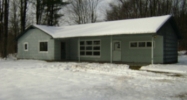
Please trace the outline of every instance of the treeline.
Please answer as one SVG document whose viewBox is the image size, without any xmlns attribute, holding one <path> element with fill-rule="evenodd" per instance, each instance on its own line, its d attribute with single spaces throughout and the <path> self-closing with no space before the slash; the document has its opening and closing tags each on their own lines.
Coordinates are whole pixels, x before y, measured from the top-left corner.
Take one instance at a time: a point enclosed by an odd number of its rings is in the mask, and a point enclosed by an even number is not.
<svg viewBox="0 0 187 100">
<path fill-rule="evenodd" d="M 22 32 L 29 26 L 33 24 L 47 25 L 52 26 L 57 26 L 61 23 L 62 17 L 63 16 L 64 16 L 63 12 L 62 12 L 64 8 L 68 8 L 68 14 L 71 13 L 71 17 L 70 15 L 71 21 L 75 24 L 93 23 L 96 22 L 97 16 L 96 12 L 97 6 L 101 0 L 68 0 L 68 2 L 64 2 L 63 0 L 0 0 L 0 57 L 5 57 L 10 53 L 16 53 L 17 51 L 17 43 L 16 39 L 18 35 Z"/>
<path fill-rule="evenodd" d="M 111 4 L 111 9 L 106 11 L 106 17 L 108 21 L 112 20 L 116 20 L 134 18 L 144 17 L 157 16 L 169 14 L 173 15 L 175 19 L 180 32 L 181 32 L 182 38 L 179 43 L 179 49 L 182 50 L 187 50 L 187 0 L 118 0 L 118 4 Z"/>
<path fill-rule="evenodd" d="M 0 0 L 0 56 L 5 57 L 10 53 L 15 53 L 17 49 L 17 45 L 16 40 L 17 36 L 22 32 L 30 25 L 34 23 L 46 25 L 54 26 L 59 24 L 58 21 L 63 14 L 59 13 L 63 6 L 67 5 L 68 3 L 61 0 Z M 33 12 L 32 11 L 37 12 L 33 14 L 36 16 L 32 18 L 29 16 L 34 16 L 29 12 Z M 36 18 L 36 22 L 32 22 L 35 20 Z"/>
<path fill-rule="evenodd" d="M 63 16 L 68 13 L 70 21 L 75 24 L 79 24 L 92 23 L 97 22 L 98 14 L 97 16 L 98 4 L 103 0 L 68 0 L 68 2 L 64 2 L 63 0 L 0 0 L 0 56 L 5 57 L 10 53 L 17 53 L 17 44 L 16 39 L 18 35 L 22 32 L 29 26 L 33 24 L 47 25 L 52 26 L 58 26 L 61 22 Z M 183 39 L 180 42 L 180 49 L 187 49 L 187 0 L 115 0 L 115 4 L 111 4 L 110 9 L 106 11 L 106 20 L 115 20 L 132 18 L 145 17 L 162 15 L 171 14 L 175 17 L 179 28 L 182 34 Z M 65 13 L 62 12 L 65 7 L 69 11 Z"/>
</svg>

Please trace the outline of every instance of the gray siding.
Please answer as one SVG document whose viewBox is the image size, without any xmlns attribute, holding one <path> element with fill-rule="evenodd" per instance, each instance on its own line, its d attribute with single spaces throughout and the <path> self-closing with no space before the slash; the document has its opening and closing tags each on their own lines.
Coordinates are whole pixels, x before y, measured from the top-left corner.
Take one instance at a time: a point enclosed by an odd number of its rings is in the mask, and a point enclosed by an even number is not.
<svg viewBox="0 0 187 100">
<path fill-rule="evenodd" d="M 130 48 L 129 43 L 132 41 L 152 41 L 152 35 L 125 35 L 121 36 L 116 36 L 115 35 L 114 40 L 121 40 L 122 42 L 122 60 L 123 62 L 132 63 L 151 63 L 151 50 L 153 49 L 149 48 Z M 155 45 L 154 50 L 154 63 L 163 63 L 163 37 L 161 36 L 157 36 L 154 41 Z"/>
<path fill-rule="evenodd" d="M 61 51 L 61 46 L 60 41 L 56 40 L 55 39 L 55 43 L 54 46 L 55 50 L 54 54 L 55 60 L 61 60 L 61 53 L 60 49 Z"/>
<path fill-rule="evenodd" d="M 53 60 L 61 60 L 61 42 L 65 42 L 66 44 L 66 60 L 74 61 L 78 61 L 79 60 L 78 55 L 78 41 L 81 40 L 100 40 L 101 42 L 101 52 L 100 57 L 80 57 L 80 61 L 87 61 L 106 62 L 110 62 L 111 54 L 110 49 L 111 49 L 110 45 L 111 41 L 111 36 L 90 37 L 73 38 L 61 39 L 55 39 L 55 40 L 50 36 L 42 31 L 41 31 L 37 29 L 30 29 L 19 39 L 18 44 L 18 56 L 19 58 L 30 59 Z M 112 36 L 112 41 L 121 41 L 121 61 L 118 62 L 129 63 L 133 63 L 135 64 L 139 63 L 146 64 L 151 63 L 151 48 L 130 48 L 130 42 L 135 41 L 152 41 L 152 35 L 154 34 L 144 34 L 140 35 L 136 34 L 137 35 L 122 35 Z M 154 63 L 163 63 L 167 61 L 169 56 L 169 60 L 173 59 L 172 61 L 176 60 L 176 56 L 171 56 L 170 52 L 171 53 L 176 55 L 176 48 L 173 47 L 175 47 L 177 42 L 176 41 L 172 41 L 176 39 L 174 35 L 169 35 L 167 34 L 172 33 L 169 26 L 168 30 L 165 35 L 157 35 L 154 40 L 155 45 L 154 50 Z M 39 52 L 39 41 L 47 41 L 48 43 L 48 52 L 46 53 Z M 24 52 L 23 45 L 27 41 L 29 45 L 29 50 Z M 164 45 L 163 43 L 168 43 L 169 40 L 169 44 Z"/>
<path fill-rule="evenodd" d="M 164 36 L 164 63 L 174 63 L 178 62 L 178 54 L 177 56 L 178 43 L 177 36 L 176 36 L 174 31 L 170 23 L 169 22 L 165 24 L 164 27 L 163 26 L 160 33 Z"/>
<path fill-rule="evenodd" d="M 18 58 L 27 59 L 33 59 L 50 60 L 54 60 L 54 41 L 51 36 L 48 35 L 42 31 L 41 31 L 37 29 L 31 29 L 27 31 L 23 36 L 19 38 L 18 43 Z M 39 49 L 39 42 L 41 41 L 47 41 L 48 43 L 48 52 L 44 53 L 40 52 Z M 23 47 L 25 42 L 29 43 L 28 44 L 28 51 L 24 51 L 24 47 Z"/>
<path fill-rule="evenodd" d="M 70 46 L 72 44 L 71 41 L 71 39 L 56 39 L 55 42 L 54 46 L 55 48 L 54 57 L 56 58 L 53 60 L 61 60 L 61 42 L 65 42 L 66 44 L 66 54 L 65 57 L 66 55 L 66 60 L 70 60 L 70 53 L 71 53 L 70 49 L 71 51 Z M 74 43 L 73 42 L 73 44 L 74 44 Z M 72 45 L 72 47 L 73 47 L 73 46 Z"/>
<path fill-rule="evenodd" d="M 113 41 L 117 41 L 115 40 L 121 41 L 121 50 L 122 54 L 121 61 L 119 62 L 130 63 L 151 63 L 151 48 L 130 48 L 129 45 L 130 41 L 151 41 L 152 37 L 152 35 L 120 35 L 118 36 L 113 36 Z M 110 41 L 111 37 L 109 36 L 103 36 L 101 37 L 88 37 L 80 38 L 80 40 L 91 40 L 95 39 L 97 40 L 101 40 L 101 56 L 99 57 L 80 57 L 80 60 L 83 61 L 97 61 L 106 62 L 110 62 L 111 53 L 110 52 Z M 67 50 L 68 51 L 67 55 L 67 59 L 69 60 L 78 61 L 78 38 L 72 38 L 65 41 L 68 43 Z M 154 53 L 155 63 L 163 63 L 163 38 L 162 36 L 158 36 L 155 38 L 155 42 Z M 63 39 L 59 40 L 57 41 L 63 41 Z"/>
</svg>

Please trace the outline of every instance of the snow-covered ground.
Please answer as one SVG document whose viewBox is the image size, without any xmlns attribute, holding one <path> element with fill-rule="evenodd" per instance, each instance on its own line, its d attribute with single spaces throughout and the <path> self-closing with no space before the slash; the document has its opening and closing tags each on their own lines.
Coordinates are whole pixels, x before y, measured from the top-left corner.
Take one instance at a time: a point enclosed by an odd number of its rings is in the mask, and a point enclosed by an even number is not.
<svg viewBox="0 0 187 100">
<path fill-rule="evenodd" d="M 140 69 L 142 70 L 153 71 L 159 72 L 163 72 L 177 74 L 183 75 L 187 76 L 187 56 L 183 54 L 187 53 L 185 52 L 179 52 L 179 59 L 178 57 L 179 62 L 176 64 L 160 64 L 152 65 L 144 66 Z"/>
<path fill-rule="evenodd" d="M 17 60 L 14 57 L 10 56 L 8 60 L 0 59 L 0 100 L 187 100 L 187 78 L 185 74 L 181 74 L 180 76 L 173 76 L 168 74 L 162 73 L 158 73 L 148 72 L 144 70 L 130 70 L 128 65 L 120 64 L 121 65 L 109 64 L 88 63 L 62 62 L 49 62 L 33 60 Z M 144 66 L 145 69 L 152 68 L 163 69 L 175 72 L 179 71 L 187 72 L 187 56 L 179 56 L 179 64 L 161 65 L 154 65 Z"/>
</svg>

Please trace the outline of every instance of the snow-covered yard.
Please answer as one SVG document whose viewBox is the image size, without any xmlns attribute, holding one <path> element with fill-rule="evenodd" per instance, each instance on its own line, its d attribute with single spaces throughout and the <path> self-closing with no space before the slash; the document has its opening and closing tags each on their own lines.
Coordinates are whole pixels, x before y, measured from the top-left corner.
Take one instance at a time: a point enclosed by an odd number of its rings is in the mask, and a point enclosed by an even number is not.
<svg viewBox="0 0 187 100">
<path fill-rule="evenodd" d="M 140 70 L 130 70 L 127 65 L 119 64 L 121 65 L 109 64 L 87 63 L 81 63 L 67 62 L 69 63 L 61 62 L 49 62 L 33 60 L 16 60 L 10 59 L 6 60 L 0 59 L 0 100 L 187 100 L 187 78 L 186 74 L 187 70 L 187 56 L 180 56 L 179 58 L 180 62 L 178 64 L 164 65 L 153 65 L 145 66 Z M 148 70 L 155 70 L 163 70 L 175 73 L 179 72 L 181 76 L 177 76 L 163 73 L 156 73 L 146 71 Z"/>
</svg>

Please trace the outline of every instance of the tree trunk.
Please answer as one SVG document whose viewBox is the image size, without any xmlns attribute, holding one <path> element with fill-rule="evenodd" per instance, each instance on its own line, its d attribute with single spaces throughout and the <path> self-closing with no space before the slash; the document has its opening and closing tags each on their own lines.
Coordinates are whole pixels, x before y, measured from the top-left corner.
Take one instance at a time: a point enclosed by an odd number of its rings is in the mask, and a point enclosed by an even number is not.
<svg viewBox="0 0 187 100">
<path fill-rule="evenodd" d="M 4 0 L 0 0 L 0 28 L 1 26 L 0 33 L 0 56 L 2 56 L 3 52 L 3 36 L 4 38 L 3 34 L 4 32 L 3 33 L 4 30 L 3 25 L 4 27 L 3 22 L 4 12 L 3 8 L 4 10 L 4 5 L 3 4 Z"/>
<path fill-rule="evenodd" d="M 27 4 L 28 0 L 21 0 L 20 4 L 21 3 L 20 11 L 21 17 L 20 16 L 21 24 L 21 31 L 23 32 L 25 30 L 26 24 L 26 18 Z"/>
<path fill-rule="evenodd" d="M 8 53 L 7 54 L 8 49 L 7 51 L 8 37 L 8 25 L 9 11 L 9 0 L 5 0 L 5 4 L 4 8 L 5 6 L 4 11 L 4 31 L 5 29 L 4 34 L 4 52 L 3 57 L 7 57 Z"/>
</svg>

